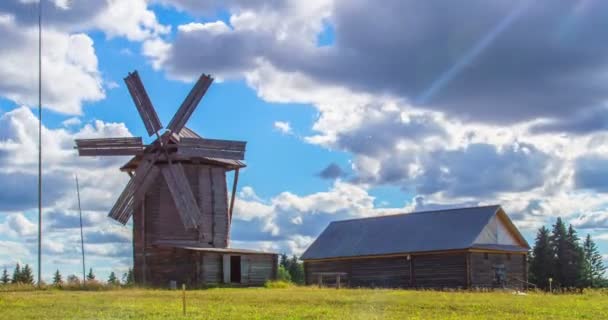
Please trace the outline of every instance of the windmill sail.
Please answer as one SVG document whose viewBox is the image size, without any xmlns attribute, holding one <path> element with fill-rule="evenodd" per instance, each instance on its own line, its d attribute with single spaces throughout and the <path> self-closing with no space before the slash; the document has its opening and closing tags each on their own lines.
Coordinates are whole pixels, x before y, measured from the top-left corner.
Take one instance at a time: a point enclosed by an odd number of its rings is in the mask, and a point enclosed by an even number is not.
<svg viewBox="0 0 608 320">
<path fill-rule="evenodd" d="M 131 73 L 124 79 L 132 98 L 148 132 L 149 136 L 156 134 L 162 127 L 162 125 L 138 74 L 136 70 L 135 72 Z"/>
<path fill-rule="evenodd" d="M 242 141 L 212 139 L 192 138 L 182 138 L 178 146 L 177 154 L 181 156 L 192 157 L 202 157 L 219 158 L 235 160 L 243 160 L 245 151 L 246 142 Z"/>
<path fill-rule="evenodd" d="M 172 132 L 177 133 L 183 128 L 211 84 L 214 80 L 208 75 L 202 74 L 195 85 L 181 105 L 177 112 L 172 119 L 167 128 Z"/>
<path fill-rule="evenodd" d="M 112 138 L 90 139 L 76 139 L 76 149 L 78 149 L 80 156 L 112 156 L 135 155 L 139 155 L 143 153 L 143 145 L 141 137 L 127 137 L 123 138 Z"/>
<path fill-rule="evenodd" d="M 197 203 L 185 173 L 184 168 L 179 162 L 175 164 L 169 164 L 161 166 L 161 171 L 166 181 L 178 212 L 183 223 L 186 229 L 193 229 L 197 228 L 200 214 L 200 210 Z"/>
</svg>

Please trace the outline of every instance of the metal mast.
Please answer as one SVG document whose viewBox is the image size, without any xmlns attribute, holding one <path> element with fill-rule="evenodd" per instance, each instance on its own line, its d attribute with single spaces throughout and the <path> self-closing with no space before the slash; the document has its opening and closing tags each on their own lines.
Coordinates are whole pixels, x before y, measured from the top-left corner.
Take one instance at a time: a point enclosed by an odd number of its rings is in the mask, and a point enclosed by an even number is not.
<svg viewBox="0 0 608 320">
<path fill-rule="evenodd" d="M 75 175 L 77 193 L 78 205 L 80 224 L 81 243 L 82 259 L 83 282 L 84 285 L 86 282 L 86 277 L 85 258 L 84 243 L 83 232 L 82 213 L 81 208 L 81 204 L 79 190 L 79 184 L 77 175 Z"/>
<path fill-rule="evenodd" d="M 41 79 L 42 73 L 41 69 L 42 65 L 42 60 L 41 56 L 42 52 L 42 30 L 41 26 L 42 12 L 42 1 L 39 1 L 38 10 L 38 29 L 39 33 L 38 42 L 39 46 L 38 55 L 38 107 L 38 116 L 39 120 L 38 127 L 38 283 L 39 288 L 41 285 L 41 256 L 42 244 L 41 240 L 42 236 L 42 145 L 41 141 L 42 137 L 42 128 L 41 124 L 42 120 L 42 101 L 41 97 L 42 83 Z"/>
</svg>

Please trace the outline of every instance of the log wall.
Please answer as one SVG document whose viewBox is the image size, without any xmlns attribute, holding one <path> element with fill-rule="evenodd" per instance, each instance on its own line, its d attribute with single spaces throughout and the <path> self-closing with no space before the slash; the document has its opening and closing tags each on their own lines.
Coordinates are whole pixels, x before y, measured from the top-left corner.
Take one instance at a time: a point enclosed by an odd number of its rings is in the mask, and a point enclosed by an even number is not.
<svg viewBox="0 0 608 320">
<path fill-rule="evenodd" d="M 521 280 L 527 281 L 527 262 L 525 254 L 490 253 L 471 253 L 470 259 L 471 263 L 471 287 L 497 287 L 495 272 L 495 267 L 502 265 L 506 273 L 506 286 L 510 288 L 523 288 L 523 284 Z"/>
<path fill-rule="evenodd" d="M 305 261 L 304 265 L 305 271 L 305 280 L 307 284 L 316 284 L 319 278 L 314 273 L 325 272 L 345 272 L 348 276 L 340 278 L 343 283 L 351 287 L 378 287 L 401 288 L 415 287 L 420 288 L 466 287 L 466 253 L 457 254 L 443 254 L 411 255 L 409 260 L 404 256 L 395 257 L 361 258 L 318 261 Z M 335 277 L 323 277 L 323 283 L 332 286 L 335 282 Z"/>
</svg>

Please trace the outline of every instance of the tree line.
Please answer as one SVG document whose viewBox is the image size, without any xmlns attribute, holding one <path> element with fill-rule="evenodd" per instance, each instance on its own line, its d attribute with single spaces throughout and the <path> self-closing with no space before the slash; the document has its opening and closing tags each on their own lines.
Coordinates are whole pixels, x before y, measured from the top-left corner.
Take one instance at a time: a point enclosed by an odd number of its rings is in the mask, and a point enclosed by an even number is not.
<svg viewBox="0 0 608 320">
<path fill-rule="evenodd" d="M 279 266 L 277 272 L 277 279 L 283 281 L 292 282 L 296 284 L 303 285 L 305 281 L 304 276 L 304 270 L 303 265 L 298 259 L 296 255 L 294 255 L 290 258 L 285 254 L 281 254 L 279 261 Z"/>
<path fill-rule="evenodd" d="M 530 254 L 529 273 L 529 280 L 540 288 L 546 290 L 550 288 L 558 289 L 592 287 L 608 287 L 608 280 L 604 276 L 606 268 L 603 263 L 601 254 L 589 233 L 582 242 L 572 224 L 566 228 L 566 224 L 558 217 L 551 231 L 544 226 L 538 229 L 533 247 Z"/>
<path fill-rule="evenodd" d="M 13 270 L 12 276 L 9 276 L 9 272 L 6 267 L 3 270 L 2 275 L 0 278 L 0 285 L 18 284 L 25 285 L 34 285 L 35 283 L 32 270 L 28 264 L 27 264 L 22 268 L 18 262 Z M 66 285 L 69 286 L 80 286 L 88 284 L 94 284 L 98 285 L 102 284 L 95 275 L 92 268 L 90 268 L 85 281 L 81 281 L 79 277 L 73 274 L 67 276 L 66 280 L 62 275 L 58 269 L 53 275 L 52 282 L 52 286 L 61 288 Z M 135 284 L 133 271 L 130 267 L 127 272 L 123 274 L 121 279 L 118 278 L 115 272 L 111 272 L 105 284 L 113 286 L 131 286 Z"/>
</svg>

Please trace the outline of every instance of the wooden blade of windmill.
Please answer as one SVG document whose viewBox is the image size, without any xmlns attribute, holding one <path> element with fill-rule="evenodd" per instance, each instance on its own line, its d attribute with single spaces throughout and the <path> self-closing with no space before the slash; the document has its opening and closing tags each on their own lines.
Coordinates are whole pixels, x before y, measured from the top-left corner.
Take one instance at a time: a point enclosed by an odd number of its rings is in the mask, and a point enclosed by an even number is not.
<svg viewBox="0 0 608 320">
<path fill-rule="evenodd" d="M 133 179 L 131 179 L 125 187 L 109 213 L 108 216 L 124 225 L 128 222 L 133 213 L 133 195 L 135 190 L 134 185 Z"/>
<path fill-rule="evenodd" d="M 135 155 L 139 155 L 143 153 L 143 148 L 144 148 L 141 137 L 126 137 L 122 138 L 111 138 L 89 139 L 76 139 L 76 148 L 78 151 L 80 156 L 114 156 Z"/>
<path fill-rule="evenodd" d="M 154 167 L 155 157 L 151 159 L 144 159 L 135 171 L 135 175 L 130 180 L 111 210 L 108 216 L 124 225 L 128 222 L 133 213 L 134 204 L 142 200 L 145 193 L 148 188 L 155 179 L 158 174 L 158 168 Z"/>
<path fill-rule="evenodd" d="M 161 171 L 166 181 L 180 217 L 186 229 L 194 229 L 198 227 L 198 221 L 200 217 L 200 210 L 190 186 L 183 167 L 180 163 L 169 163 L 161 167 Z"/>
<path fill-rule="evenodd" d="M 195 138 L 182 138 L 177 148 L 177 156 L 195 157 L 218 158 L 236 160 L 243 160 L 245 152 L 246 142 L 242 141 L 211 139 Z"/>
<path fill-rule="evenodd" d="M 143 121 L 149 136 L 156 134 L 162 127 L 162 125 L 137 72 L 135 71 L 129 74 L 124 80 L 139 113 Z"/>
<path fill-rule="evenodd" d="M 211 84 L 214 80 L 208 75 L 202 74 L 199 78 L 195 85 L 186 98 L 172 119 L 167 128 L 173 133 L 179 133 L 186 123 L 190 117 Z"/>
</svg>

